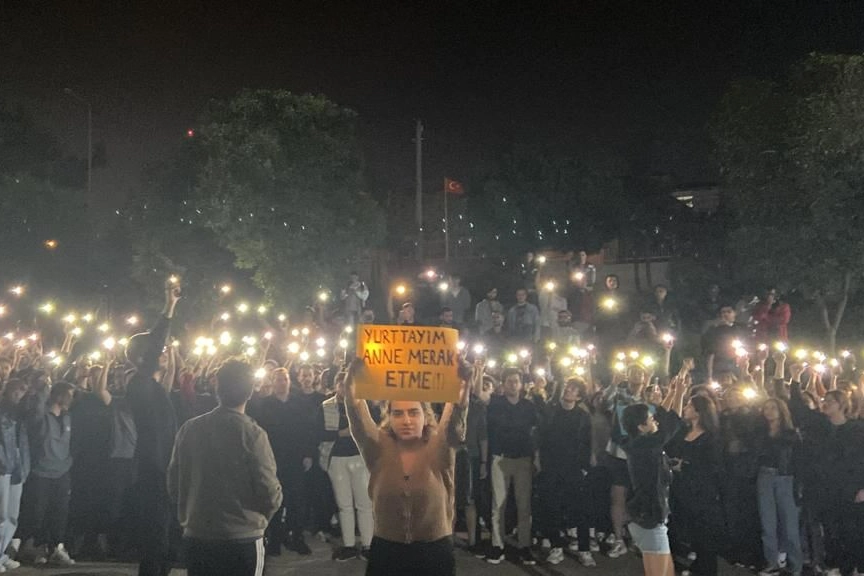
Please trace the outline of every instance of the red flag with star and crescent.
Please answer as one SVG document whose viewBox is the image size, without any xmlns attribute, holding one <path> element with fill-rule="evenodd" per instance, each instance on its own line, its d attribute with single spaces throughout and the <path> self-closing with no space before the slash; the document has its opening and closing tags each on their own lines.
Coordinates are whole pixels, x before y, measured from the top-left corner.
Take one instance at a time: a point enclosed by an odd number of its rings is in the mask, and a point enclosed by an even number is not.
<svg viewBox="0 0 864 576">
<path fill-rule="evenodd" d="M 448 178 L 445 178 L 445 191 L 450 194 L 457 195 L 464 195 L 465 191 L 462 183 L 458 181 Z"/>
</svg>

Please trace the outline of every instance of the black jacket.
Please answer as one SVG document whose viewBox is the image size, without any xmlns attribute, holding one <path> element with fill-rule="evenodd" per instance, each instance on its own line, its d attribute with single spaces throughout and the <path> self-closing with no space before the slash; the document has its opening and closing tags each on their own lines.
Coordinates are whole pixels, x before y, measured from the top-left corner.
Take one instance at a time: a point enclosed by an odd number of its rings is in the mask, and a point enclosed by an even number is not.
<svg viewBox="0 0 864 576">
<path fill-rule="evenodd" d="M 665 523 L 669 514 L 669 489 L 672 479 L 672 473 L 665 450 L 666 444 L 676 433 L 680 425 L 680 420 L 677 415 L 658 407 L 655 416 L 659 426 L 658 432 L 650 435 L 641 435 L 635 438 L 627 438 L 621 446 L 627 455 L 627 463 L 632 486 L 627 504 L 627 511 L 632 521 L 647 530 Z"/>
<path fill-rule="evenodd" d="M 850 420 L 839 426 L 833 425 L 827 417 L 817 410 L 810 410 L 804 400 L 799 383 L 793 381 L 790 392 L 790 411 L 803 436 L 801 474 L 805 498 L 821 503 L 851 502 L 858 490 L 864 489 L 864 422 L 857 420 Z"/>
<path fill-rule="evenodd" d="M 565 410 L 558 401 L 546 406 L 543 412 L 538 435 L 542 470 L 550 472 L 559 471 L 565 474 L 576 474 L 590 469 L 591 447 L 591 416 L 578 405 L 570 410 Z"/>
<path fill-rule="evenodd" d="M 140 466 L 165 473 L 171 457 L 175 435 L 177 430 L 175 411 L 168 394 L 159 382 L 153 379 L 153 375 L 159 368 L 159 361 L 169 330 L 170 320 L 162 316 L 151 330 L 143 361 L 130 381 L 127 390 L 127 398 L 137 431 L 136 457 Z"/>
</svg>

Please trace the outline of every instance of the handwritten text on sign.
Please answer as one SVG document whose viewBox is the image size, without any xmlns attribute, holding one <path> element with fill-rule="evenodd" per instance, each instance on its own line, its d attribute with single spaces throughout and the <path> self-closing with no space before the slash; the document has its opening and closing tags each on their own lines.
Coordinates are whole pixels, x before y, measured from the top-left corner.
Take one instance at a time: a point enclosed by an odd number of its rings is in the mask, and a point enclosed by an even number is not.
<svg viewBox="0 0 864 576">
<path fill-rule="evenodd" d="M 450 328 L 387 326 L 360 326 L 357 332 L 357 356 L 365 361 L 366 367 L 356 379 L 356 395 L 361 398 L 379 400 L 414 400 L 432 402 L 458 402 L 461 385 L 458 375 L 458 331 Z"/>
</svg>

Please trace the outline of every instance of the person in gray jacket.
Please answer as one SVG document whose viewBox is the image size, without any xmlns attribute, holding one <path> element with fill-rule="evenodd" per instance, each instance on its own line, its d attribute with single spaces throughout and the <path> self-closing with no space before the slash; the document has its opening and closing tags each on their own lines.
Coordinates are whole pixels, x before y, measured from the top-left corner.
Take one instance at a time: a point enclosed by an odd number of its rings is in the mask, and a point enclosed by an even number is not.
<svg viewBox="0 0 864 576">
<path fill-rule="evenodd" d="M 245 414 L 245 407 L 254 390 L 254 376 L 250 365 L 236 361 L 229 361 L 217 372 L 219 406 L 211 412 L 185 422 L 177 434 L 167 476 L 168 493 L 176 504 L 185 543 L 188 576 L 262 576 L 264 564 L 264 532 L 271 518 L 282 503 L 282 490 L 276 474 L 276 463 L 266 432 Z"/>
<path fill-rule="evenodd" d="M 24 558 L 33 558 L 34 565 L 49 564 L 67 566 L 74 564 L 63 544 L 66 533 L 71 489 L 70 470 L 72 465 L 71 444 L 71 419 L 68 411 L 73 399 L 74 385 L 63 381 L 57 382 L 49 387 L 50 381 L 46 373 L 35 378 L 26 416 L 32 462 L 31 473 L 22 495 L 21 536 L 25 543 L 21 553 Z"/>
</svg>

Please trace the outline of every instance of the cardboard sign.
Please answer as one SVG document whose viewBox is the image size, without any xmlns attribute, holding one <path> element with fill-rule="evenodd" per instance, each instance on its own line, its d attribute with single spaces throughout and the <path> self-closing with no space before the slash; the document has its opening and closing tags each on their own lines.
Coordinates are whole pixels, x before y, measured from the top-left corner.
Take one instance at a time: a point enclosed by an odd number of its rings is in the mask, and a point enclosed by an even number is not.
<svg viewBox="0 0 864 576">
<path fill-rule="evenodd" d="M 458 347 L 458 330 L 449 328 L 372 325 L 362 325 L 357 328 L 357 357 L 365 360 L 366 368 L 356 376 L 356 397 L 373 400 L 407 400 L 429 402 L 458 402 L 461 388 L 461 382 L 458 375 L 459 354 Z"/>
</svg>

